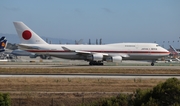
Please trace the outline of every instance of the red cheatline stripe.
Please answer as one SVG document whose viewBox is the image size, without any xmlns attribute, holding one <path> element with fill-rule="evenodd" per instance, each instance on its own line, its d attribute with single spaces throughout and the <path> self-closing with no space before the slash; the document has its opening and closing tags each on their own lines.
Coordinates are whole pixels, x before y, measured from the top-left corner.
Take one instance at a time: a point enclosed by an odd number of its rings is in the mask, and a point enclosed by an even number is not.
<svg viewBox="0 0 180 106">
<path fill-rule="evenodd" d="M 165 54 L 169 54 L 169 52 L 153 51 L 149 52 L 151 51 L 85 51 L 88 52 L 93 52 L 106 53 L 158 53 Z M 33 52 L 71 52 L 73 51 L 69 51 L 57 50 L 28 50 L 26 51 Z"/>
</svg>

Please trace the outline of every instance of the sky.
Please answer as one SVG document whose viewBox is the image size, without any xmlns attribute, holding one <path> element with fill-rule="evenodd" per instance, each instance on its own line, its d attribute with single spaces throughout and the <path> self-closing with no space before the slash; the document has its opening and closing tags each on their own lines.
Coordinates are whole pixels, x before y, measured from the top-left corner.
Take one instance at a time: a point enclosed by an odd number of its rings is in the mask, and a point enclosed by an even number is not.
<svg viewBox="0 0 180 106">
<path fill-rule="evenodd" d="M 62 38 L 76 40 L 83 39 L 84 42 L 88 42 L 90 38 L 92 42 L 98 39 L 102 38 L 103 43 L 133 42 L 155 42 L 160 44 L 168 42 L 178 42 L 180 39 L 180 0 L 1 0 L 0 5 L 0 33 L 17 34 L 13 25 L 13 21 L 22 21 L 40 36 L 44 36 L 58 38 Z M 179 44 L 180 47 L 180 41 Z"/>
</svg>

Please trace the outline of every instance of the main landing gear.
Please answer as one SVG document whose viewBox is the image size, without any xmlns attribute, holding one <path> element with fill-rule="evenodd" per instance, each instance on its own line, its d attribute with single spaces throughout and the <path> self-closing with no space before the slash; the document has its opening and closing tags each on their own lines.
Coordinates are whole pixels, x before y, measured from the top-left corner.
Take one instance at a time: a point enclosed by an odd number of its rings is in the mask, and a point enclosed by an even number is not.
<svg viewBox="0 0 180 106">
<path fill-rule="evenodd" d="M 151 66 L 154 66 L 154 62 L 153 63 L 152 61 Z"/>
<path fill-rule="evenodd" d="M 94 61 L 90 61 L 89 64 L 90 65 L 103 65 L 103 62 Z"/>
<path fill-rule="evenodd" d="M 154 66 L 154 63 L 157 61 L 153 60 L 152 59 L 151 66 Z"/>
</svg>

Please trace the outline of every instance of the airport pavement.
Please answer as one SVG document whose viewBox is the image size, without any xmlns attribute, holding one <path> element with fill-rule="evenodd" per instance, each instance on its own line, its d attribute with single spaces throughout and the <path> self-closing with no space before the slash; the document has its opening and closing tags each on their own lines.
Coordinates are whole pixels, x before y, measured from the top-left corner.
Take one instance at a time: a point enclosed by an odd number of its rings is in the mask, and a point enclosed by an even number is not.
<svg viewBox="0 0 180 106">
<path fill-rule="evenodd" d="M 151 67 L 150 62 L 138 61 L 123 61 L 123 62 L 118 64 L 116 63 L 105 63 L 105 65 L 103 66 L 89 66 L 87 62 L 76 60 L 69 60 L 59 59 L 47 60 L 43 60 L 39 58 L 33 59 L 27 59 L 27 57 L 23 57 L 19 59 L 17 60 L 19 61 L 9 62 L 11 61 L 6 62 L 2 61 L 1 63 L 0 61 L 0 67 L 3 68 L 33 68 L 31 67 L 38 68 L 85 68 L 83 69 L 90 68 L 116 68 L 121 69 L 119 68 L 126 69 L 180 69 L 180 63 L 171 63 L 159 62 L 154 65 L 156 66 L 152 66 Z M 180 75 L 165 75 L 167 76 L 157 75 L 118 75 L 89 75 L 91 74 L 85 75 L 76 75 L 78 74 L 70 75 L 30 75 L 2 75 L 1 73 L 0 77 L 51 77 L 70 78 L 126 78 L 131 79 L 129 78 L 135 79 L 133 78 L 147 79 L 154 78 L 165 79 L 175 77 L 179 79 L 180 79 Z"/>
<path fill-rule="evenodd" d="M 55 75 L 49 74 L 39 74 L 41 75 L 33 74 L 29 74 L 31 75 L 25 74 L 18 75 L 16 74 L 6 75 L 2 75 L 1 73 L 0 78 L 15 77 L 13 78 L 19 77 L 17 78 L 21 77 L 22 78 L 27 77 L 32 78 L 39 77 L 58 78 L 104 78 L 119 79 L 166 79 L 174 77 L 180 79 L 180 75 L 178 74 L 168 74 L 164 75 L 160 74 L 156 75 L 158 74 L 125 74 L 127 75 L 123 74 L 59 74 Z"/>
<path fill-rule="evenodd" d="M 35 61 L 24 61 L 6 62 L 0 62 L 0 67 L 3 68 L 35 68 L 110 68 L 127 69 L 180 69 L 180 63 L 156 63 L 155 66 L 152 66 L 148 63 L 150 62 L 129 61 L 125 61 L 121 63 L 117 64 L 109 63 L 105 63 L 105 65 L 103 66 L 89 66 L 87 62 L 75 60 L 75 61 L 59 59 L 61 60 L 49 60 L 37 61 L 38 59 Z"/>
<path fill-rule="evenodd" d="M 174 69 L 180 68 L 180 63 L 178 62 L 173 62 L 157 61 L 155 64 L 155 66 L 150 66 L 151 62 L 141 61 L 135 61 L 125 60 L 120 63 L 104 62 L 104 66 L 89 66 L 89 63 L 85 61 L 81 60 L 69 60 L 57 58 L 54 58 L 49 60 L 45 59 L 45 60 L 38 57 L 36 58 L 30 58 L 27 56 L 19 56 L 18 59 L 16 59 L 5 61 L 0 61 L 0 67 L 41 67 L 49 67 L 53 68 L 54 67 L 58 68 L 65 67 L 79 67 L 83 68 L 90 67 L 103 67 L 122 68 L 141 68 L 176 68 Z"/>
</svg>

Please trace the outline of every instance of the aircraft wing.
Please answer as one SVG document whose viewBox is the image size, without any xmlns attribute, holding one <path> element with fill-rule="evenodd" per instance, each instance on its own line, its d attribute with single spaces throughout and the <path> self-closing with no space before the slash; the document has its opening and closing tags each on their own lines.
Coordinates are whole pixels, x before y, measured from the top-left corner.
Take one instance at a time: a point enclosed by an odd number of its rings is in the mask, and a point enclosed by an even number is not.
<svg viewBox="0 0 180 106">
<path fill-rule="evenodd" d="M 63 46 L 61 47 L 66 51 L 73 51 L 75 50 L 71 50 Z"/>
<path fill-rule="evenodd" d="M 63 46 L 62 48 L 66 51 L 69 51 L 74 52 L 80 55 L 85 55 L 98 53 L 100 52 L 91 52 L 78 50 L 72 50 L 67 48 Z M 129 55 L 127 54 L 122 54 L 124 53 L 120 54 L 119 55 L 124 58 L 129 57 Z M 107 53 L 101 53 L 102 55 L 106 57 L 111 56 Z"/>
<path fill-rule="evenodd" d="M 92 52 L 82 51 L 77 51 L 75 50 L 76 53 L 83 54 L 92 54 Z"/>
<path fill-rule="evenodd" d="M 67 48 L 63 46 L 62 47 L 65 51 L 69 51 L 74 52 L 78 54 L 92 54 L 97 52 L 91 52 L 78 50 L 72 50 Z M 107 55 L 109 54 L 103 53 L 101 54 L 106 55 Z"/>
<path fill-rule="evenodd" d="M 127 54 L 120 54 L 122 53 L 118 54 L 124 58 L 131 57 Z"/>
</svg>

